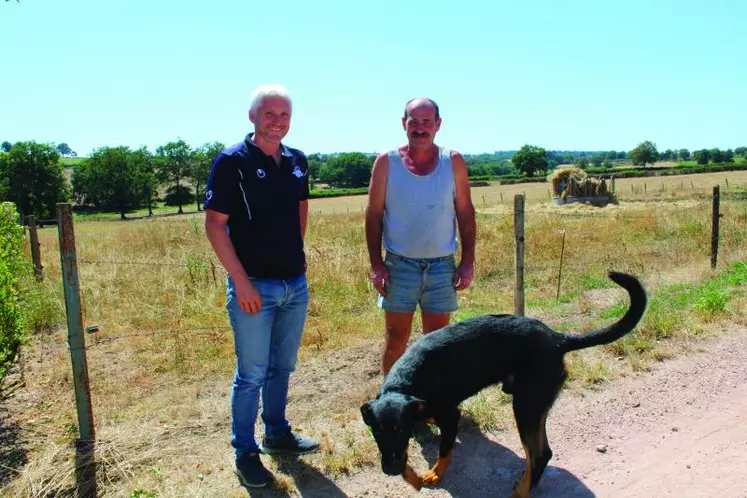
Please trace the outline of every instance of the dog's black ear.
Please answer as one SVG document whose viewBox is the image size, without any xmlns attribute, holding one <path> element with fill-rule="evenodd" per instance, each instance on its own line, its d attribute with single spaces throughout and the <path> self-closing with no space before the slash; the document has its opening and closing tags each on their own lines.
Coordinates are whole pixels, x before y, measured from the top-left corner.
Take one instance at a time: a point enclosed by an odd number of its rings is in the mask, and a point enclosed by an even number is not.
<svg viewBox="0 0 747 498">
<path fill-rule="evenodd" d="M 370 402 L 365 402 L 360 408 L 360 412 L 361 410 L 362 417 L 365 423 L 370 426 L 372 425 L 372 408 L 370 404 Z"/>
</svg>

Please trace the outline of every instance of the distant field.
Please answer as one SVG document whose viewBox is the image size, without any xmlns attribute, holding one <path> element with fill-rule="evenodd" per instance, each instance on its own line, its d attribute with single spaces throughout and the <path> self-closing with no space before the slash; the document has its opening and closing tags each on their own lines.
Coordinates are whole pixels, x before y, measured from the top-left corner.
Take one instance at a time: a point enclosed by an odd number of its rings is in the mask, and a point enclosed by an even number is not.
<svg viewBox="0 0 747 498">
<path fill-rule="evenodd" d="M 86 160 L 88 158 L 81 157 L 77 157 L 75 158 L 60 158 L 59 162 L 66 168 L 69 168 L 82 161 Z"/>
<path fill-rule="evenodd" d="M 704 195 L 710 195 L 714 185 L 721 185 L 722 192 L 726 192 L 726 181 L 732 187 L 740 185 L 744 188 L 747 183 L 747 171 L 735 171 L 731 172 L 622 179 L 616 180 L 616 192 L 618 200 L 670 199 L 674 197 L 691 196 L 693 192 Z M 476 207 L 504 204 L 508 205 L 512 204 L 514 195 L 524 193 L 529 204 L 550 202 L 550 185 L 546 183 L 532 183 L 509 185 L 500 185 L 496 182 L 487 187 L 473 187 L 471 190 L 473 202 Z M 359 212 L 366 208 L 367 195 L 310 200 L 311 213 L 330 213 Z"/>
<path fill-rule="evenodd" d="M 726 187 L 727 179 L 730 185 L 747 185 L 747 171 L 728 172 L 621 179 L 615 180 L 618 200 L 636 200 L 670 198 L 685 195 L 691 195 L 694 191 L 708 196 L 714 185 L 722 185 L 722 192 Z M 501 185 L 496 181 L 485 187 L 475 187 L 471 189 L 473 202 L 477 208 L 501 204 L 512 204 L 514 194 L 525 193 L 528 203 L 550 202 L 550 186 L 546 183 L 531 183 L 508 185 Z M 312 213 L 333 213 L 362 212 L 365 208 L 367 195 L 354 195 L 337 197 L 310 199 L 310 209 Z M 119 213 L 76 214 L 76 219 L 94 221 L 119 220 Z M 65 172 L 69 180 L 72 173 L 72 165 L 86 158 L 64 158 L 60 160 L 66 165 Z M 155 214 L 175 214 L 178 208 L 173 206 L 160 206 L 154 209 Z M 147 215 L 147 209 L 140 209 L 127 214 L 128 217 L 138 217 Z M 192 203 L 184 206 L 185 213 L 196 213 L 196 205 Z M 679 164 L 674 162 L 659 162 L 655 166 L 670 167 Z M 745 158 L 737 157 L 735 163 L 745 162 Z M 685 164 L 695 163 L 690 161 Z"/>
</svg>

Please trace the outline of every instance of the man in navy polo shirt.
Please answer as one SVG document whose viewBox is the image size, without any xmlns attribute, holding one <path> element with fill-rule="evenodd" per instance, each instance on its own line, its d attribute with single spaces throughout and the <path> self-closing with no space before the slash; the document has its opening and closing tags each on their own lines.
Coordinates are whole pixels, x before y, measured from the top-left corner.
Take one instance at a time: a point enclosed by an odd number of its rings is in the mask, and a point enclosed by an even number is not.
<svg viewBox="0 0 747 498">
<path fill-rule="evenodd" d="M 317 442 L 302 438 L 293 432 L 285 414 L 290 372 L 294 370 L 308 308 L 309 298 L 305 270 L 304 240 L 308 211 L 309 188 L 306 156 L 300 151 L 281 144 L 290 127 L 292 104 L 286 89 L 280 85 L 261 85 L 252 94 L 249 117 L 256 130 L 243 141 L 228 148 L 215 157 L 206 189 L 205 226 L 207 236 L 216 254 L 228 273 L 226 306 L 234 333 L 237 364 L 231 395 L 232 427 L 232 445 L 235 449 L 237 474 L 244 487 L 263 487 L 272 479 L 259 457 L 260 449 L 253 434 L 261 394 L 262 398 L 262 419 L 265 427 L 262 451 L 269 454 L 285 453 L 299 455 L 318 450 Z"/>
</svg>

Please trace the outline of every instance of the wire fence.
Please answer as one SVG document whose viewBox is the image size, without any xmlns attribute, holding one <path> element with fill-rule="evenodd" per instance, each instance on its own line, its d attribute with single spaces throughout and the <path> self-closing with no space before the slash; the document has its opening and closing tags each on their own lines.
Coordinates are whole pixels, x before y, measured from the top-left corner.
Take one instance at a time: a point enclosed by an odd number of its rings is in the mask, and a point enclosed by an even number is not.
<svg viewBox="0 0 747 498">
<path fill-rule="evenodd" d="M 84 256 L 78 256 L 75 261 L 82 266 L 146 267 L 174 269 L 178 268 L 189 272 L 191 281 L 200 281 L 223 287 L 227 273 L 221 264 L 210 256 L 199 255 L 192 261 L 169 259 L 129 259 L 95 258 Z M 141 330 L 131 333 L 119 333 L 109 330 L 106 337 L 99 337 L 92 330 L 87 333 L 88 343 L 83 349 L 96 348 L 116 341 L 161 336 L 167 337 L 182 334 L 197 336 L 221 337 L 230 333 L 230 327 L 226 325 L 222 327 L 172 327 L 155 330 Z M 655 210 L 645 215 L 620 212 L 579 213 L 575 212 L 556 212 L 535 210 L 529 213 L 528 224 L 532 219 L 545 218 L 577 220 L 581 219 L 623 221 L 627 220 L 636 221 L 641 220 L 652 221 L 673 215 Z M 523 266 L 522 271 L 529 275 L 560 275 L 560 272 L 581 272 L 589 269 L 585 263 L 577 264 L 572 261 L 557 261 L 550 263 L 537 263 L 530 258 Z M 508 278 L 516 277 L 517 269 L 509 267 L 482 268 L 481 273 L 488 278 Z M 643 264 L 637 260 L 625 261 L 615 260 L 616 266 L 623 271 L 644 270 Z M 503 221 L 515 221 L 515 213 L 497 213 L 488 215 L 493 219 L 499 219 Z M 690 211 L 703 210 L 712 206 L 712 202 L 696 202 L 686 208 Z M 119 323 L 136 323 L 142 320 L 141 316 L 118 316 Z M 670 264 L 677 265 L 691 263 L 689 259 L 678 259 L 675 255 L 669 258 Z M 600 258 L 606 262 L 613 262 L 609 253 Z M 310 266 L 308 273 L 313 276 L 314 267 Z M 313 284 L 309 285 L 313 297 Z"/>
<path fill-rule="evenodd" d="M 68 353 L 71 357 L 80 441 L 93 441 L 95 437 L 87 357 L 89 350 L 96 363 L 95 380 L 101 380 L 101 366 L 107 363 L 109 354 L 124 355 L 140 347 L 151 348 L 155 345 L 161 352 L 160 360 L 177 366 L 186 357 L 186 368 L 190 368 L 196 338 L 201 338 L 206 345 L 224 353 L 231 344 L 233 331 L 227 321 L 211 326 L 200 325 L 200 318 L 181 316 L 166 317 L 171 310 L 162 302 L 152 304 L 155 314 L 146 311 L 136 316 L 137 308 L 123 306 L 124 311 L 112 315 L 117 318 L 83 327 L 86 292 L 81 295 L 77 269 L 84 268 L 83 277 L 89 277 L 100 268 L 112 267 L 126 269 L 118 273 L 117 278 L 134 278 L 138 275 L 154 274 L 150 278 L 159 278 L 158 268 L 187 272 L 191 283 L 204 282 L 215 287 L 224 286 L 227 272 L 211 253 L 186 252 L 183 259 L 138 257 L 132 258 L 93 257 L 87 254 L 78 256 L 75 249 L 71 207 L 59 209 L 59 225 L 61 275 L 64 289 L 68 330 L 67 342 L 55 340 L 41 346 L 46 354 Z M 516 282 L 516 314 L 523 314 L 523 288 L 526 276 L 542 285 L 557 285 L 560 294 L 561 277 L 571 272 L 589 273 L 588 260 L 563 259 L 563 245 L 556 258 L 556 247 L 533 247 L 526 258 L 524 226 L 536 225 L 560 234 L 565 245 L 566 225 L 580 227 L 579 231 L 592 232 L 596 235 L 618 222 L 627 222 L 626 226 L 647 225 L 668 226 L 673 212 L 655 208 L 633 213 L 614 210 L 591 212 L 546 211 L 540 208 L 524 212 L 522 196 L 516 196 L 512 212 L 483 212 L 480 216 L 489 216 L 491 221 L 499 223 L 501 231 L 507 231 L 507 226 L 513 224 L 515 232 L 513 241 L 516 251 L 512 267 L 510 257 L 513 253 L 510 235 L 500 240 L 507 245 L 495 249 L 501 256 L 493 266 L 481 268 L 480 272 L 486 280 L 494 278 Z M 716 188 L 711 200 L 691 202 L 685 210 L 695 217 L 699 236 L 706 235 L 704 228 L 710 218 L 712 225 L 711 244 L 711 260 L 713 268 L 718 247 L 719 205 L 722 201 Z M 627 256 L 635 253 L 621 244 L 596 255 L 595 266 L 615 266 L 617 270 L 639 273 L 647 271 L 645 259 Z M 666 256 L 668 265 L 684 267 L 692 262 L 692 255 L 673 253 Z M 315 285 L 325 286 L 330 283 L 314 277 L 315 265 L 309 264 L 309 289 L 313 300 Z M 728 220 L 732 225 L 747 224 L 747 207 L 743 216 L 739 210 L 730 210 Z M 327 257 L 323 252 L 312 248 L 306 252 L 312 259 Z M 35 267 L 41 277 L 41 261 L 37 251 L 32 250 Z M 543 236 L 529 229 L 529 243 L 539 244 L 531 238 Z M 126 344 L 121 350 L 105 347 L 115 343 Z M 664 230 L 665 236 L 678 237 L 678 232 Z M 129 273 L 127 268 L 147 268 Z M 544 243 L 558 240 L 545 236 Z M 182 274 L 175 281 L 186 282 Z M 212 295 L 219 295 L 218 291 L 211 289 Z M 33 242 L 38 244 L 38 237 L 32 237 Z M 317 328 L 312 335 L 321 333 Z M 113 301 L 103 301 L 106 306 Z"/>
</svg>

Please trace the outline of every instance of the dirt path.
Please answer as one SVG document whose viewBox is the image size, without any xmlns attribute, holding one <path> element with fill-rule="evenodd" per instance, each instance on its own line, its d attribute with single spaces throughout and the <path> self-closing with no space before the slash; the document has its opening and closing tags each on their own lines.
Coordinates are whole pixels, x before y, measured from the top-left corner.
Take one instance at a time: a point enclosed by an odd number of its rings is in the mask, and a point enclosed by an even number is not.
<svg viewBox="0 0 747 498">
<path fill-rule="evenodd" d="M 713 497 L 747 498 L 747 329 L 742 328 L 702 343 L 701 351 L 656 365 L 652 371 L 625 378 L 581 398 L 563 393 L 548 420 L 548 436 L 555 455 L 533 497 Z M 523 468 L 523 453 L 515 430 L 484 435 L 468 428 L 461 433 L 450 471 L 439 488 L 415 493 L 398 478 L 390 478 L 377 471 L 369 471 L 335 482 L 337 490 L 325 485 L 324 496 L 386 496 L 459 497 L 508 496 L 513 483 Z M 436 452 L 436 438 L 426 434 L 421 440 L 427 461 L 433 462 Z M 300 490 L 304 496 L 321 496 L 311 483 L 310 488 Z M 421 472 L 427 464 L 417 455 L 415 464 Z"/>
</svg>

